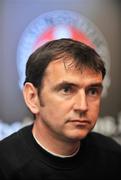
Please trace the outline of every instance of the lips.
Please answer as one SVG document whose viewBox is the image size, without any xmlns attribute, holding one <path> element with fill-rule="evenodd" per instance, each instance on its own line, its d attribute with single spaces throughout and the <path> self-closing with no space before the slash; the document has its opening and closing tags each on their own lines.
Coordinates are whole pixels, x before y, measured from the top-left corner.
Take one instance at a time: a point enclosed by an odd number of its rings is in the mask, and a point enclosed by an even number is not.
<svg viewBox="0 0 121 180">
<path fill-rule="evenodd" d="M 81 120 L 75 119 L 73 120 L 69 120 L 68 122 L 76 124 L 85 125 L 90 124 L 92 123 L 88 120 Z"/>
</svg>

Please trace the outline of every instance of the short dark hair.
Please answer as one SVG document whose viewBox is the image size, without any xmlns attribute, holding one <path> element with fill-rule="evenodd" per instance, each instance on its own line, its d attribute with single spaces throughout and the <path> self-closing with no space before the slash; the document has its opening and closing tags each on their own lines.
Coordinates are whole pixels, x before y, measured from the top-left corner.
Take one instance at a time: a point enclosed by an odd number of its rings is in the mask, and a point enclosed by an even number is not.
<svg viewBox="0 0 121 180">
<path fill-rule="evenodd" d="M 72 39 L 62 38 L 64 39 L 53 40 L 46 43 L 40 47 L 33 53 L 30 56 L 26 65 L 26 78 L 24 84 L 27 82 L 31 82 L 36 88 L 40 88 L 41 87 L 41 83 L 44 75 L 44 73 L 47 67 L 50 62 L 61 58 L 65 60 L 70 58 L 73 59 L 76 68 L 77 67 L 81 67 L 79 68 L 86 67 L 87 67 L 97 72 L 98 73 L 102 73 L 102 77 L 104 78 L 106 71 L 104 64 L 104 63 L 101 58 L 98 54 L 94 49 L 79 41 L 77 41 Z"/>
</svg>

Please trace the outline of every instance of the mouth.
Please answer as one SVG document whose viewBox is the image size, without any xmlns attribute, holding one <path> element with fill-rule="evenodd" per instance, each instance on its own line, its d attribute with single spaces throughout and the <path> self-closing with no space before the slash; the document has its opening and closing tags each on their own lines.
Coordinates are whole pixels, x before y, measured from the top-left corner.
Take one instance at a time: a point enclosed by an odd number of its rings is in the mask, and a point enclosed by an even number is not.
<svg viewBox="0 0 121 180">
<path fill-rule="evenodd" d="M 90 124 L 92 123 L 88 120 L 81 120 L 75 119 L 73 120 L 69 120 L 68 122 L 76 125 L 85 126 Z"/>
</svg>

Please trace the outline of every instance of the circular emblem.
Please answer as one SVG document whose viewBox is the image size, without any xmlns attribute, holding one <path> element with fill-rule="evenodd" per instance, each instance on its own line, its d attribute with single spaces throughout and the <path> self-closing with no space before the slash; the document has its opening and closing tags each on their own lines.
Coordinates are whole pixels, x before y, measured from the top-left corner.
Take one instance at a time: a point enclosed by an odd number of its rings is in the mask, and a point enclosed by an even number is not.
<svg viewBox="0 0 121 180">
<path fill-rule="evenodd" d="M 23 33 L 18 46 L 17 55 L 17 67 L 19 75 L 19 84 L 21 88 L 25 79 L 25 66 L 28 59 L 31 53 L 34 51 L 40 46 L 46 42 L 55 39 L 66 38 L 70 38 L 81 41 L 95 49 L 100 55 L 104 61 L 106 66 L 107 72 L 107 74 L 104 81 L 104 87 L 103 96 L 107 95 L 107 90 L 110 84 L 109 72 L 110 68 L 110 57 L 108 47 L 106 41 L 104 37 L 97 27 L 88 19 L 80 14 L 76 12 L 63 10 L 56 10 L 58 11 L 54 11 L 46 13 L 38 17 L 30 23 Z"/>
</svg>

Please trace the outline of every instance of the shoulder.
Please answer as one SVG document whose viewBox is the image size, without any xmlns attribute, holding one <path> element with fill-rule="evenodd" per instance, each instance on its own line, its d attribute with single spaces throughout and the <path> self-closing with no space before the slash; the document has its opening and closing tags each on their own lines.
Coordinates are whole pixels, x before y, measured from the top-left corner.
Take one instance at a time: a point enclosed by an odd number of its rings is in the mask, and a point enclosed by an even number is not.
<svg viewBox="0 0 121 180">
<path fill-rule="evenodd" d="M 28 131 L 32 131 L 30 130 L 31 128 L 31 126 L 27 126 L 20 129 L 20 130 L 12 134 L 1 141 L 0 142 L 0 159 L 11 159 L 13 155 L 14 156 L 15 156 L 15 152 L 17 152 L 24 151 L 22 150 L 26 148 L 23 148 L 27 146 L 24 143 L 24 139 L 28 137 L 27 136 Z"/>
<path fill-rule="evenodd" d="M 31 125 L 24 127 L 19 130 L 16 132 L 15 132 L 7 137 L 0 141 L 0 150 L 4 147 L 6 147 L 10 145 L 17 145 L 15 144 L 20 142 L 18 141 L 23 138 L 21 137 L 24 136 L 27 132 L 27 131 L 31 129 Z"/>
<path fill-rule="evenodd" d="M 31 132 L 31 126 L 26 126 L 28 127 L 25 127 L 16 132 L 2 140 L 1 142 L 0 140 L 0 172 L 1 172 L 6 176 L 11 176 L 11 173 L 14 172 L 22 167 L 23 167 L 23 165 L 27 164 L 31 157 L 31 153 L 29 153 L 27 144 L 25 140 L 29 138 L 26 136 L 30 136 Z"/>
<path fill-rule="evenodd" d="M 93 132 L 91 132 L 87 137 L 87 141 L 90 146 L 100 149 L 104 151 L 109 151 L 107 152 L 111 151 L 109 152 L 119 153 L 121 156 L 121 145 L 117 143 L 114 139 L 111 138 L 106 136 L 99 133 Z"/>
</svg>

